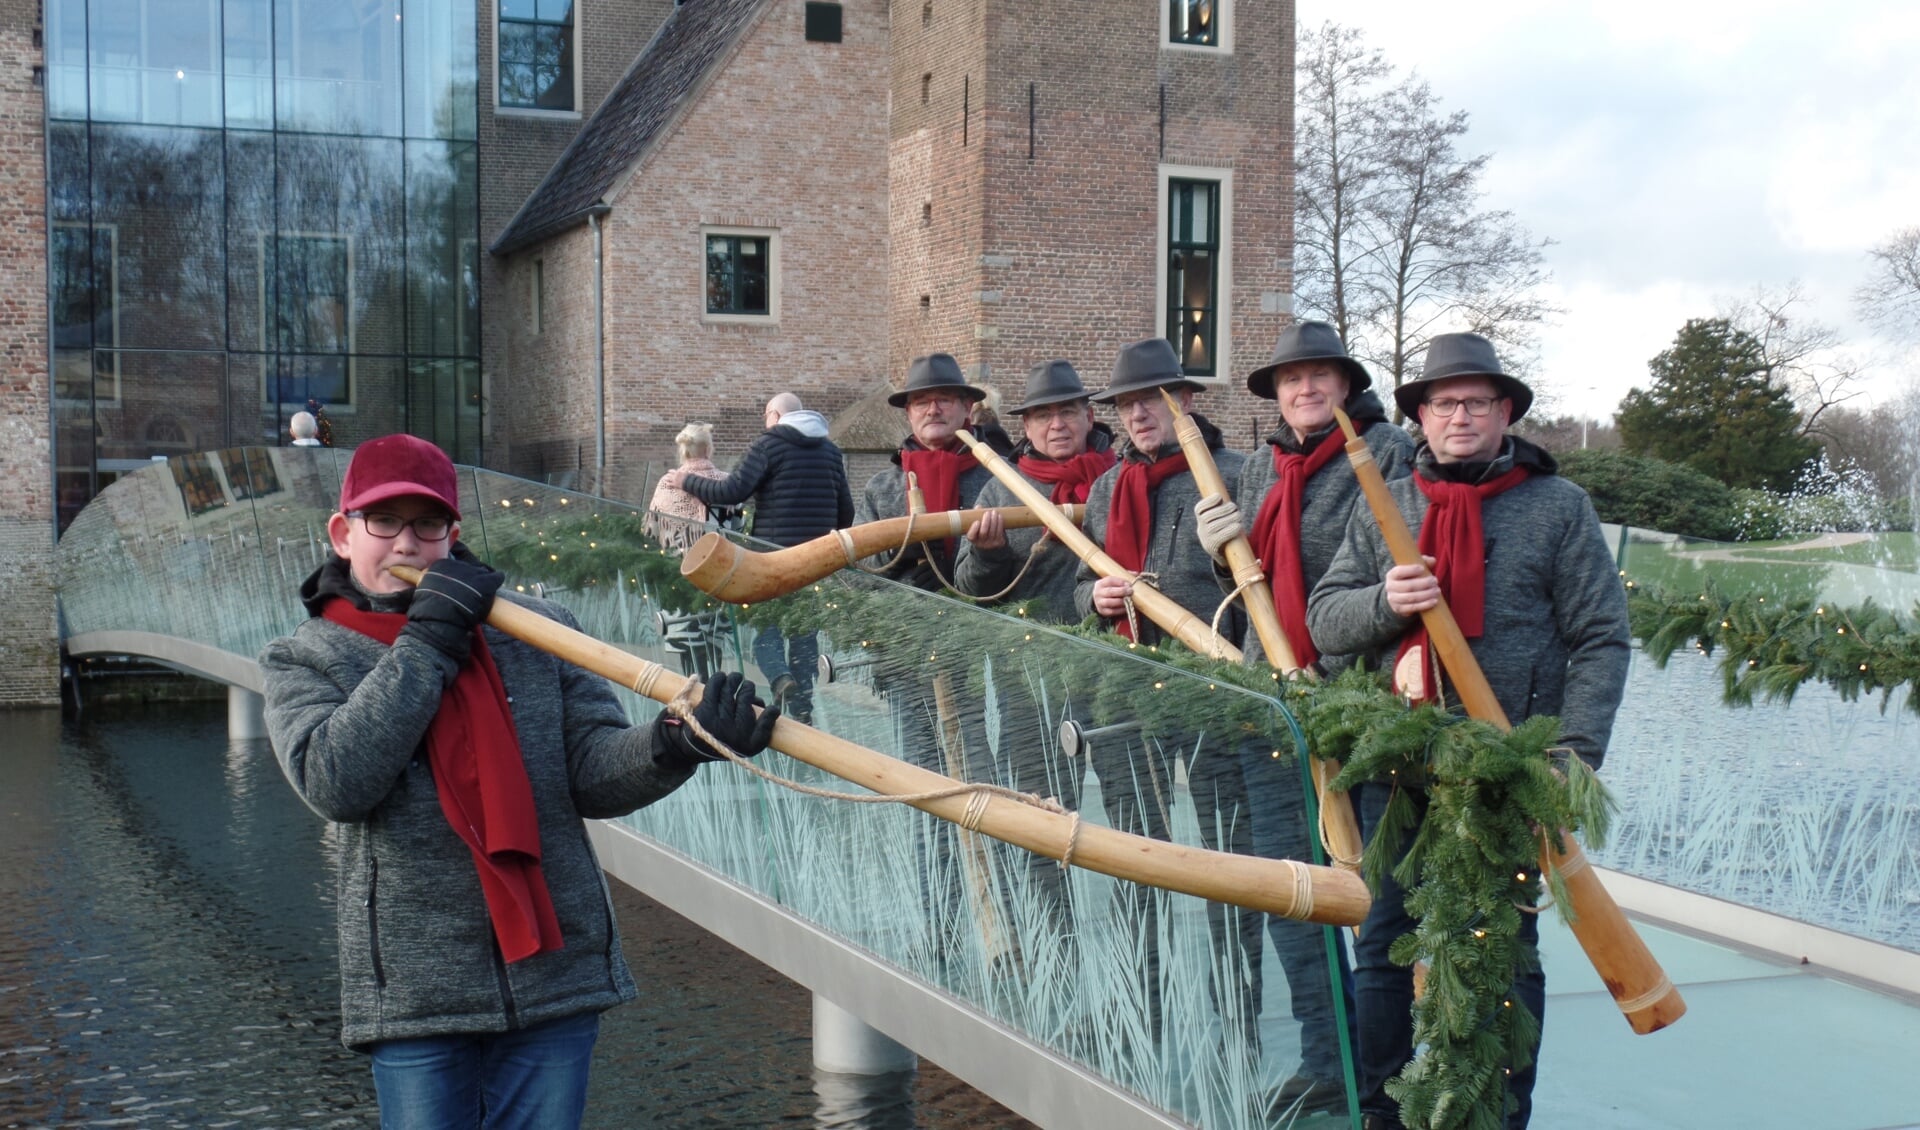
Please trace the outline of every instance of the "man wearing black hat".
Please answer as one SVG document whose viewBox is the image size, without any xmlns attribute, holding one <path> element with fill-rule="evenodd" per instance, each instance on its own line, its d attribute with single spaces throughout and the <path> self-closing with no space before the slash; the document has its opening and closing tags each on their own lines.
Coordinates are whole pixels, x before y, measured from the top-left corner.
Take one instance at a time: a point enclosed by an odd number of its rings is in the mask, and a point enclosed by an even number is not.
<svg viewBox="0 0 1920 1130">
<path fill-rule="evenodd" d="M 892 458 L 894 466 L 872 475 L 856 504 L 855 523 L 860 524 L 907 515 L 909 475 L 922 493 L 929 513 L 968 508 L 991 477 L 957 437 L 958 431 L 969 426 L 972 405 L 985 398 L 985 390 L 968 382 L 955 358 L 943 352 L 913 359 L 905 387 L 889 396 L 888 404 L 906 411 L 910 434 Z M 889 559 L 878 559 L 888 576 L 930 591 L 937 591 L 952 577 L 954 546 L 941 539 L 907 547 Z M 1005 452 L 1006 435 L 996 427 L 978 438 Z"/>
<path fill-rule="evenodd" d="M 1156 588 L 1206 622 L 1221 599 L 1210 560 L 1194 534 L 1198 489 L 1178 440 L 1163 389 L 1200 427 L 1223 477 L 1230 482 L 1239 475 L 1244 456 L 1225 448 L 1219 429 L 1191 410 L 1194 393 L 1205 388 L 1185 375 L 1171 342 L 1155 337 L 1121 349 L 1109 387 L 1091 397 L 1097 403 L 1115 404 L 1124 432 L 1117 465 L 1102 475 L 1090 490 L 1082 530 L 1110 556 L 1136 574 L 1153 574 Z M 1148 751 L 1137 745 L 1094 746 L 1094 764 L 1110 822 L 1118 829 L 1169 838 L 1174 758 L 1184 761 L 1198 824 L 1207 847 L 1244 853 L 1252 851 L 1244 784 L 1226 735 L 1198 732 L 1186 735 L 1162 734 L 1150 739 Z M 1245 1019 L 1252 1039 L 1261 995 L 1259 915 L 1209 902 L 1207 916 L 1222 969 L 1250 969 L 1239 985 L 1238 1015 Z M 1160 642 L 1160 630 L 1144 617 L 1128 618 L 1126 603 L 1133 587 L 1125 578 L 1100 578 L 1083 562 L 1076 572 L 1075 608 L 1081 616 L 1096 612 L 1127 637 L 1137 621 L 1142 645 Z M 1228 639 L 1237 639 L 1245 624 L 1237 605 L 1222 616 L 1221 629 Z M 1133 909 L 1148 939 L 1154 938 L 1153 903 L 1143 897 Z M 1157 950 L 1149 950 L 1149 987 L 1157 987 Z"/>
<path fill-rule="evenodd" d="M 1255 511 L 1251 544 L 1266 573 L 1278 620 L 1298 662 L 1324 672 L 1345 667 L 1351 657 L 1319 655 L 1306 628 L 1307 595 L 1325 572 L 1345 534 L 1348 518 L 1360 495 L 1358 481 L 1344 459 L 1344 442 L 1332 410 L 1340 406 L 1363 434 L 1384 477 L 1391 480 L 1411 474 L 1413 442 L 1404 430 L 1392 426 L 1365 367 L 1350 357 L 1333 326 L 1306 320 L 1283 331 L 1270 362 L 1247 376 L 1248 391 L 1279 404 L 1282 424 L 1266 438 L 1272 456 L 1247 458 L 1230 500 L 1210 496 L 1199 504 L 1201 540 L 1218 565 L 1224 562 L 1224 545 L 1244 531 L 1240 505 Z M 1271 915 L 1267 926 L 1288 976 L 1293 1012 L 1301 1027 L 1301 1068 L 1280 1094 L 1285 1105 L 1345 1107 L 1343 1063 L 1331 981 L 1320 929 Z M 1311 859 L 1312 835 L 1297 774 L 1273 758 L 1241 757 L 1250 802 L 1255 851 L 1269 858 Z M 1265 665 L 1264 642 L 1250 629 L 1239 642 L 1249 664 Z"/>
<path fill-rule="evenodd" d="M 1367 654 L 1394 668 L 1396 687 L 1415 701 L 1452 700 L 1417 616 L 1445 598 L 1509 720 L 1517 723 L 1538 713 L 1560 716 L 1560 744 L 1598 769 L 1623 694 L 1630 640 L 1623 589 L 1586 492 L 1559 476 L 1550 454 L 1505 429 L 1524 415 L 1534 398 L 1528 386 L 1503 371 L 1490 341 L 1463 332 L 1432 338 L 1421 377 L 1395 390 L 1397 403 L 1423 429 L 1412 476 L 1388 486 L 1418 541 L 1426 566 L 1394 566 L 1372 514 L 1356 509 L 1336 557 L 1309 598 L 1307 621 L 1315 641 L 1328 652 Z M 1355 946 L 1361 1098 L 1369 1129 L 1400 1126 L 1384 1085 L 1411 1060 L 1412 970 L 1389 960 L 1390 945 L 1416 927 L 1405 908 L 1405 891 L 1386 875 Z M 1538 1046 L 1509 1075 L 1512 1129 L 1527 1125 Z M 1363 832 L 1370 836 L 1384 816 L 1391 787 L 1369 782 L 1355 792 Z M 1516 977 L 1513 996 L 1543 1021 L 1545 976 L 1537 967 Z M 1522 914 L 1521 941 L 1537 945 L 1537 919 Z M 1416 811 L 1424 817 L 1425 797 L 1415 794 Z"/>
<path fill-rule="evenodd" d="M 1023 477 L 1057 504 L 1084 504 L 1094 481 L 1116 462 L 1111 428 L 1095 421 L 1089 393 L 1069 361 L 1056 360 L 1036 365 L 1028 375 L 1026 400 L 1010 411 L 1021 418 L 1024 437 L 1011 454 Z M 1078 560 L 1039 528 L 1008 530 L 998 514 L 988 514 L 971 527 L 957 554 L 955 579 L 957 591 L 976 597 L 996 596 L 1006 602 L 1036 601 L 1029 614 L 1051 623 L 1076 623 L 1073 597 Z M 974 503 L 982 507 L 1005 507 L 1022 505 L 1009 488 L 996 480 L 985 484 Z"/>
</svg>

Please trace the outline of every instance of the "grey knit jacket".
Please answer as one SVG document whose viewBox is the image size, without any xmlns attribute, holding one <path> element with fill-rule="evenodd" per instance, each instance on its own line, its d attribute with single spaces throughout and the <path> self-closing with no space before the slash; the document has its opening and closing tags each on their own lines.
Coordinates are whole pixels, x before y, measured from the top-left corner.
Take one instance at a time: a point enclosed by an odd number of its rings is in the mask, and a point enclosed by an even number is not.
<svg viewBox="0 0 1920 1130">
<path fill-rule="evenodd" d="M 1305 590 L 1310 593 L 1326 571 L 1345 536 L 1348 520 L 1356 504 L 1362 505 L 1359 484 L 1346 455 L 1339 454 L 1304 483 L 1299 541 Z M 1414 441 L 1404 429 L 1391 425 L 1374 391 L 1366 390 L 1345 407 L 1357 427 L 1366 426 L 1362 435 L 1384 477 L 1390 481 L 1412 474 Z M 1272 451 L 1304 452 L 1291 428 L 1284 424 L 1265 440 L 1268 446 L 1248 457 L 1234 486 L 1234 503 L 1240 508 L 1249 537 L 1266 496 L 1277 481 Z M 1248 664 L 1265 665 L 1264 646 L 1254 631 L 1248 630 L 1242 645 Z M 1329 675 L 1349 666 L 1353 657 L 1323 653 L 1318 663 Z M 1309 438 L 1304 450 L 1309 452 L 1321 442 L 1344 445 L 1336 425 L 1330 425 L 1328 431 Z M 1223 578 L 1223 587 L 1230 591 L 1234 584 L 1230 574 Z"/>
<path fill-rule="evenodd" d="M 507 965 L 501 961 L 471 854 L 443 816 L 424 750 L 425 733 L 459 667 L 436 649 L 405 633 L 391 646 L 317 616 L 265 647 L 266 719 L 271 741 L 286 776 L 306 804 L 337 827 L 334 837 L 343 1044 L 359 1048 L 384 1039 L 515 1029 L 582 1012 L 604 1010 L 637 995 L 621 949 L 605 882 L 581 820 L 622 815 L 662 797 L 688 780 L 692 770 L 655 764 L 651 726 L 631 727 L 603 679 L 487 627 L 485 639 L 503 680 L 539 815 L 543 873 L 560 923 L 564 948 Z M 573 627 L 571 615 L 555 604 L 504 592 L 503 598 Z"/>
<path fill-rule="evenodd" d="M 1597 769 L 1602 764 L 1628 670 L 1630 639 L 1624 590 L 1585 491 L 1558 475 L 1552 457 L 1526 440 L 1509 437 L 1501 454 L 1482 478 L 1496 477 L 1518 463 L 1536 472 L 1522 483 L 1482 503 L 1486 555 L 1485 632 L 1469 644 L 1510 721 L 1517 722 L 1537 714 L 1557 714 L 1561 721 L 1560 741 Z M 1344 542 L 1308 602 L 1308 625 L 1317 646 L 1330 653 L 1362 653 L 1385 665 L 1415 618 L 1398 616 L 1387 607 L 1382 579 L 1392 562 L 1371 511 L 1361 504 L 1350 517 Z M 1430 506 L 1412 477 L 1389 483 L 1389 488 L 1416 537 Z M 1416 475 L 1438 478 L 1430 452 L 1423 443 L 1416 452 Z"/>
<path fill-rule="evenodd" d="M 926 561 L 930 553 L 938 565 L 939 574 L 952 580 L 955 556 L 945 548 L 945 538 L 906 547 L 897 555 L 891 551 L 865 560 L 870 567 L 886 567 L 886 576 L 928 591 L 939 591 L 944 585 Z M 906 513 L 906 478 L 896 451 L 893 465 L 873 475 L 856 501 L 855 524 L 863 524 L 888 518 L 903 517 Z M 958 486 L 959 508 L 971 508 L 983 488 L 993 479 L 986 467 L 976 466 L 960 475 Z M 907 439 L 904 446 L 919 448 L 916 441 Z"/>
<path fill-rule="evenodd" d="M 1004 603 L 1036 602 L 1034 617 L 1044 622 L 1075 623 L 1082 617 L 1076 616 L 1074 598 L 1079 558 L 1057 539 L 1048 539 L 1028 566 L 1029 556 L 1046 533 L 1044 526 L 1006 530 L 1006 547 L 984 550 L 963 539 L 957 553 L 954 578 L 958 592 L 977 597 L 998 593 L 1020 576 L 1018 586 L 1000 601 Z M 1005 484 L 994 478 L 982 488 L 974 503 L 982 507 L 1007 507 L 1024 505 Z M 1111 432 L 1105 425 L 1096 425 L 1088 450 L 1108 450 L 1112 444 Z M 1022 474 L 1043 496 L 1051 493 L 1052 486 Z M 1023 441 L 1008 460 L 1013 462 L 1031 450 Z"/>
<path fill-rule="evenodd" d="M 1181 472 L 1166 479 L 1149 495 L 1153 517 L 1143 571 L 1159 576 L 1155 587 L 1207 624 L 1224 597 L 1215 579 L 1212 560 L 1198 539 L 1193 508 L 1201 496 L 1192 472 Z M 1105 549 L 1108 517 L 1119 474 L 1127 463 L 1146 460 L 1124 437 L 1119 448 L 1121 461 L 1095 481 L 1089 496 L 1083 530 Z M 1222 478 L 1230 484 L 1238 479 L 1246 456 L 1222 447 L 1219 430 L 1197 413 L 1191 414 L 1206 436 Z M 1093 588 L 1099 576 L 1083 561 L 1076 570 L 1075 609 L 1081 619 L 1093 613 Z M 1246 625 L 1238 602 L 1220 620 L 1220 633 L 1228 642 L 1242 638 Z M 1156 643 L 1166 637 L 1157 627 L 1141 616 L 1141 643 Z M 1178 441 L 1170 441 L 1155 453 L 1153 461 L 1180 453 Z"/>
</svg>

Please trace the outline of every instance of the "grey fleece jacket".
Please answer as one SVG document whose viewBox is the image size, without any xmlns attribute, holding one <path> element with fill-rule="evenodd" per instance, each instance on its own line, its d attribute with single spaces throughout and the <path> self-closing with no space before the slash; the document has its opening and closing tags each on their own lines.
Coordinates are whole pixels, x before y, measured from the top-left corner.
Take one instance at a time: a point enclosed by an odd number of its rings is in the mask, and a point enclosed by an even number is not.
<svg viewBox="0 0 1920 1130">
<path fill-rule="evenodd" d="M 1534 470 L 1524 482 L 1482 503 L 1486 555 L 1485 631 L 1469 644 L 1510 721 L 1517 723 L 1536 714 L 1557 714 L 1561 720 L 1560 741 L 1597 769 L 1603 759 L 1628 672 L 1630 637 L 1624 591 L 1586 492 L 1557 474 L 1552 457 L 1527 441 L 1509 437 L 1501 454 L 1482 478 L 1496 477 L 1518 463 Z M 1385 665 L 1415 618 L 1398 616 L 1387 607 L 1382 577 L 1393 564 L 1371 511 L 1363 504 L 1352 513 L 1342 546 L 1308 601 L 1308 625 L 1317 646 L 1330 653 L 1361 653 Z M 1411 477 L 1387 485 L 1417 537 L 1430 505 Z M 1439 477 L 1430 452 L 1423 443 L 1416 452 L 1416 474 L 1431 479 Z"/>
<path fill-rule="evenodd" d="M 1143 570 L 1159 576 L 1155 587 L 1207 624 L 1224 597 L 1215 580 L 1212 560 L 1197 538 L 1193 508 L 1201 496 L 1191 471 L 1171 475 L 1149 494 L 1153 518 Z M 1117 478 L 1127 463 L 1144 461 L 1142 454 L 1123 438 L 1120 443 L 1120 461 L 1093 483 L 1082 530 L 1105 549 L 1108 519 Z M 1195 413 L 1225 483 L 1237 481 L 1246 456 L 1222 447 L 1219 430 Z M 1099 576 L 1083 561 L 1076 570 L 1075 609 L 1081 619 L 1093 613 L 1093 588 Z M 1242 611 L 1237 602 L 1221 617 L 1219 631 L 1228 642 L 1240 639 L 1246 630 Z M 1156 643 L 1165 638 L 1159 628 L 1141 616 L 1142 643 Z M 1178 441 L 1170 441 L 1155 453 L 1153 461 L 1181 453 Z"/>
<path fill-rule="evenodd" d="M 1050 623 L 1077 623 L 1074 598 L 1079 558 L 1057 539 L 1047 539 L 1028 566 L 1029 556 L 1046 533 L 1044 526 L 1006 530 L 1007 546 L 986 551 L 963 539 L 957 553 L 954 578 L 958 592 L 978 597 L 999 593 L 1020 576 L 1018 586 L 1001 600 L 1005 603 L 1036 601 L 1035 618 Z M 1008 507 L 1024 505 L 1006 485 L 995 479 L 983 486 L 974 504 L 983 507 Z M 1090 439 L 1089 450 L 1107 450 L 1111 445 L 1111 431 L 1098 424 Z M 1043 495 L 1051 494 L 1052 485 L 1021 475 Z M 1023 442 L 1008 460 L 1012 463 L 1031 449 Z"/>
<path fill-rule="evenodd" d="M 1299 541 L 1305 590 L 1310 593 L 1328 568 L 1345 536 L 1349 517 L 1361 497 L 1360 485 L 1345 454 L 1340 454 L 1304 483 Z M 1267 495 L 1277 481 L 1273 457 L 1275 448 L 1296 454 L 1310 452 L 1321 442 L 1345 445 L 1336 424 L 1300 444 L 1292 429 L 1284 424 L 1267 438 L 1267 447 L 1248 457 L 1234 486 L 1234 503 L 1240 508 L 1249 537 Z M 1391 425 L 1375 392 L 1367 389 L 1345 407 L 1357 426 L 1367 428 L 1361 433 L 1384 477 L 1390 481 L 1412 474 L 1414 441 L 1404 429 Z M 1265 665 L 1264 646 L 1254 631 L 1248 630 L 1242 645 L 1248 664 Z M 1351 656 L 1322 654 L 1318 664 L 1330 675 L 1351 664 Z M 1234 583 L 1228 574 L 1222 585 L 1230 592 Z"/>
<path fill-rule="evenodd" d="M 906 547 L 897 555 L 891 552 L 866 559 L 867 565 L 886 568 L 886 576 L 928 591 L 938 591 L 944 586 L 926 560 L 930 553 L 937 562 L 940 576 L 953 579 L 954 555 L 945 548 L 945 538 Z M 906 516 L 906 476 L 896 452 L 893 465 L 872 475 L 856 502 L 854 524 Z M 986 467 L 974 466 L 960 476 L 958 486 L 959 508 L 973 508 L 980 492 L 993 479 Z M 902 447 L 919 448 L 917 442 L 909 438 Z"/>
<path fill-rule="evenodd" d="M 432 646 L 404 633 L 392 647 L 318 616 L 265 647 L 266 719 L 273 748 L 289 781 L 310 808 L 339 827 L 334 837 L 343 1044 L 358 1048 L 389 1038 L 503 1031 L 620 1004 L 637 994 L 622 955 L 612 906 L 582 819 L 620 816 L 665 795 L 689 779 L 693 770 L 655 764 L 651 726 L 631 727 L 603 679 L 487 627 L 484 635 L 505 686 L 539 816 L 543 873 L 560 923 L 564 948 L 507 965 L 500 959 L 472 856 L 443 816 L 424 750 L 425 733 L 459 667 Z M 560 606 L 506 592 L 499 595 L 569 626 L 576 624 Z"/>
</svg>

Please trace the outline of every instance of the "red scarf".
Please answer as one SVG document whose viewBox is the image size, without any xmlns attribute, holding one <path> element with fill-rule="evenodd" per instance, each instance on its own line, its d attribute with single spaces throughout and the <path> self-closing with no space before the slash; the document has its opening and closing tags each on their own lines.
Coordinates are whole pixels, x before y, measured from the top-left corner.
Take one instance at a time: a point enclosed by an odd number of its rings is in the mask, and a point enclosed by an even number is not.
<svg viewBox="0 0 1920 1130">
<path fill-rule="evenodd" d="M 1420 553 L 1435 558 L 1433 571 L 1445 600 L 1464 637 L 1477 640 L 1484 632 L 1485 594 L 1485 547 L 1482 513 L 1483 502 L 1518 485 L 1530 475 L 1526 467 L 1516 467 L 1479 485 L 1431 480 L 1416 473 L 1414 483 L 1431 502 L 1417 539 Z M 1417 703 L 1437 698 L 1437 686 L 1428 685 L 1430 642 L 1423 622 L 1402 639 L 1395 666 L 1397 688 Z M 1417 685 L 1409 677 L 1417 663 L 1420 675 Z"/>
<path fill-rule="evenodd" d="M 559 924 L 543 875 L 537 813 L 502 680 L 480 632 L 475 630 L 472 654 L 444 695 L 426 734 L 429 762 L 443 815 L 473 856 L 492 926 L 504 960 L 510 963 L 564 946 Z M 404 614 L 363 611 L 337 597 L 326 604 L 323 617 L 391 646 L 408 620 Z"/>
<path fill-rule="evenodd" d="M 1017 464 L 1020 471 L 1029 477 L 1052 485 L 1050 500 L 1058 505 L 1086 503 L 1093 481 L 1116 463 L 1115 453 L 1109 451 L 1088 451 L 1065 460 L 1054 460 L 1035 455 L 1021 455 Z"/>
<path fill-rule="evenodd" d="M 1122 567 L 1133 573 L 1139 573 L 1144 565 L 1152 526 L 1151 492 L 1167 479 L 1190 469 L 1183 451 L 1148 463 L 1129 460 L 1122 465 L 1114 490 L 1107 522 L 1104 549 Z M 1127 639 L 1133 639 L 1129 622 L 1124 618 L 1116 623 L 1116 630 Z"/>
<path fill-rule="evenodd" d="M 912 485 L 916 479 L 929 513 L 935 513 L 960 509 L 959 480 L 964 473 L 980 465 L 970 450 L 956 451 L 934 450 L 916 446 L 902 448 L 900 453 L 901 467 L 908 477 L 909 514 Z M 951 561 L 957 549 L 957 538 L 942 539 L 947 561 Z"/>
<path fill-rule="evenodd" d="M 1281 628 L 1301 666 L 1311 665 L 1319 656 L 1308 632 L 1305 619 L 1307 591 L 1299 542 L 1305 483 L 1345 449 L 1329 432 L 1310 454 L 1286 452 L 1276 445 L 1272 448 L 1276 482 L 1263 501 L 1252 530 L 1251 545 L 1265 569 Z"/>
</svg>

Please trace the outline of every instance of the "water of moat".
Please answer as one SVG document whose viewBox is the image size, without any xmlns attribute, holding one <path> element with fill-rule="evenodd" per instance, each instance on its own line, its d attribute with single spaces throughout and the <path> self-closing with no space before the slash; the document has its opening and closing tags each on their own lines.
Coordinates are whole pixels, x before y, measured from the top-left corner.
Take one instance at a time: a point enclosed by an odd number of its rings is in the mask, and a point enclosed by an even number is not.
<svg viewBox="0 0 1920 1130">
<path fill-rule="evenodd" d="M 379 1124 L 366 1059 L 339 1045 L 331 876 L 325 823 L 299 804 L 263 741 L 228 742 L 223 703 L 89 706 L 78 719 L 49 711 L 0 712 L 0 1126 L 361 1127 Z M 1000 1127 L 1026 1124 L 930 1064 L 914 1075 L 871 1078 L 816 1075 L 811 1066 L 809 993 L 617 883 L 618 913 L 642 999 L 607 1014 L 598 1046 L 587 1123 L 595 1127 Z"/>
</svg>

